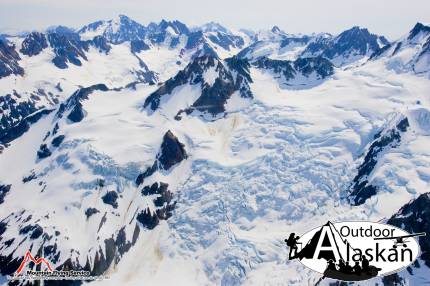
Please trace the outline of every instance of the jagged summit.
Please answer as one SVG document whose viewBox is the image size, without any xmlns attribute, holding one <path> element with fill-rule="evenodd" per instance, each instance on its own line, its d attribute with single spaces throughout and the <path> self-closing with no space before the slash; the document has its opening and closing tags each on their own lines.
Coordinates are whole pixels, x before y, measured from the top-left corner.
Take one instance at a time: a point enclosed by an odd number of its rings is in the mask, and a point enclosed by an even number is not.
<svg viewBox="0 0 430 286">
<path fill-rule="evenodd" d="M 273 26 L 271 30 L 273 33 L 277 33 L 281 32 L 281 29 L 277 26 Z"/>
<path fill-rule="evenodd" d="M 85 39 L 90 39 L 96 36 L 103 36 L 113 43 L 118 44 L 127 41 L 140 40 L 144 38 L 146 31 L 146 27 L 128 17 L 124 15 L 119 15 L 118 17 L 110 20 L 103 20 L 94 22 L 85 26 L 78 30 L 78 33 Z"/>
<path fill-rule="evenodd" d="M 362 28 L 355 26 L 345 31 L 334 37 L 328 37 L 325 35 L 322 37 L 318 37 L 307 46 L 301 55 L 306 57 L 319 55 L 330 59 L 336 66 L 340 66 L 348 64 L 358 60 L 362 58 L 371 56 L 373 53 L 389 43 L 385 37 L 370 33 L 366 28 Z"/>
<path fill-rule="evenodd" d="M 425 25 L 422 23 L 418 22 L 409 33 L 408 38 L 410 40 L 411 40 L 415 37 L 420 33 L 427 35 L 430 33 L 430 25 Z"/>
<path fill-rule="evenodd" d="M 408 72 L 412 72 L 419 75 L 428 76 L 430 75 L 430 66 L 429 62 L 430 54 L 430 26 L 418 22 L 406 36 L 392 43 L 388 44 L 374 52 L 370 59 L 373 60 L 379 60 L 385 63 L 385 66 L 389 69 L 401 73 Z"/>
<path fill-rule="evenodd" d="M 177 96 L 179 95 L 173 95 L 176 89 L 185 85 L 200 86 L 201 91 L 190 106 L 184 106 L 185 108 L 178 111 L 176 118 L 180 120 L 180 114 L 184 112 L 190 115 L 194 110 L 215 115 L 224 112 L 224 105 L 234 92 L 238 91 L 241 97 L 246 98 L 252 97 L 249 85 L 252 80 L 249 74 L 249 64 L 246 60 L 233 57 L 223 61 L 211 54 L 207 54 L 195 58 L 185 69 L 180 71 L 176 76 L 168 80 L 157 90 L 146 99 L 143 107 L 153 111 L 161 107 L 163 97 L 167 95 Z"/>
<path fill-rule="evenodd" d="M 215 32 L 230 33 L 230 32 L 227 28 L 216 22 L 210 22 L 194 28 L 196 30 L 200 30 L 204 32 Z"/>
</svg>

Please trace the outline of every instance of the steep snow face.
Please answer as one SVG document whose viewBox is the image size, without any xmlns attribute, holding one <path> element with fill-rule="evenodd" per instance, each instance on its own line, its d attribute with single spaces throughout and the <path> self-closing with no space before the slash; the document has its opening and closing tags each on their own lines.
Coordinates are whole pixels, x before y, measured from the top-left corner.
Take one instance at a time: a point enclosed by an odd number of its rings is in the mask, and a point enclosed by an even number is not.
<svg viewBox="0 0 430 286">
<path fill-rule="evenodd" d="M 430 78 L 430 26 L 427 26 L 421 23 L 417 23 L 409 33 L 401 39 L 386 46 L 375 53 L 372 57 L 372 59 L 379 59 L 385 62 L 387 68 L 391 69 L 397 72 L 412 72 Z"/>
</svg>

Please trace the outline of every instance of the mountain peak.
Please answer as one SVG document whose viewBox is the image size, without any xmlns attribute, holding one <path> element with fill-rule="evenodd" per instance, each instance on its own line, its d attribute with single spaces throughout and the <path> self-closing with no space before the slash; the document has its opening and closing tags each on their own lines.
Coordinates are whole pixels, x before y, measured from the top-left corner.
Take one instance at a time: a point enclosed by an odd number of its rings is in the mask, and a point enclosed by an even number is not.
<svg viewBox="0 0 430 286">
<path fill-rule="evenodd" d="M 281 31 L 281 29 L 277 26 L 276 25 L 272 27 L 271 31 L 274 33 L 280 33 Z"/>
<path fill-rule="evenodd" d="M 110 41 L 115 44 L 118 44 L 126 41 L 141 40 L 144 36 L 146 32 L 146 27 L 137 22 L 125 15 L 119 14 L 118 16 L 110 20 L 104 21 L 97 21 L 89 24 L 81 28 L 78 32 L 82 38 L 87 39 L 91 39 L 97 36 L 104 36 Z"/>
<path fill-rule="evenodd" d="M 210 22 L 205 24 L 199 27 L 198 26 L 198 30 L 200 30 L 204 32 L 218 32 L 229 33 L 228 29 L 216 22 L 212 21 Z"/>
<path fill-rule="evenodd" d="M 408 39 L 412 39 L 416 36 L 421 32 L 423 32 L 427 34 L 430 33 L 430 26 L 428 25 L 424 25 L 423 23 L 419 22 L 418 21 L 412 30 L 411 30 L 409 34 Z"/>
<path fill-rule="evenodd" d="M 183 23 L 177 20 L 169 21 L 162 19 L 160 23 L 158 24 L 157 29 L 163 31 L 172 30 L 169 32 L 173 33 L 171 32 L 178 34 L 188 34 L 189 32 L 189 30 L 187 26 Z"/>
<path fill-rule="evenodd" d="M 67 34 L 74 34 L 75 32 L 75 30 L 71 28 L 65 26 L 59 25 L 57 26 L 52 26 L 47 28 L 47 32 L 50 33 Z"/>
</svg>

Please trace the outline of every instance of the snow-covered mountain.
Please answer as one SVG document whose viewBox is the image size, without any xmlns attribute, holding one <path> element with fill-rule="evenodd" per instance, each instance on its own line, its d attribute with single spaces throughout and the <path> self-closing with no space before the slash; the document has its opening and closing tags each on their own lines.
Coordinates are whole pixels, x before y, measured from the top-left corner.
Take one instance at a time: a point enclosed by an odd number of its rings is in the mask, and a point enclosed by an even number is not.
<svg viewBox="0 0 430 286">
<path fill-rule="evenodd" d="M 301 56 L 317 56 L 315 55 L 323 56 L 331 60 L 336 66 L 340 66 L 348 64 L 361 59 L 365 57 L 369 57 L 376 51 L 389 43 L 385 37 L 372 34 L 365 28 L 361 28 L 357 26 L 345 31 L 334 37 L 325 34 L 317 37 L 309 44 L 303 52 Z"/>
<path fill-rule="evenodd" d="M 111 280 L 93 281 L 91 285 L 178 285 L 327 285 L 333 283 L 295 261 L 290 261 L 283 241 L 288 233 L 303 233 L 328 221 L 357 220 L 384 221 L 412 232 L 428 232 L 428 187 L 430 180 L 430 120 L 428 43 L 429 27 L 418 23 L 407 36 L 390 44 L 385 38 L 356 27 L 339 34 L 291 35 L 274 26 L 269 32 L 232 31 L 216 23 L 191 28 L 179 21 L 165 21 L 143 25 L 121 14 L 117 19 L 97 21 L 77 30 L 59 26 L 47 30 L 0 38 L 0 284 L 7 284 L 5 276 L 14 273 L 26 251 L 47 258 L 56 269 L 67 268 L 90 271 L 94 275 L 109 275 Z M 428 237 L 419 240 L 422 252 L 416 264 L 397 274 L 355 285 L 417 285 L 429 283 Z"/>
<path fill-rule="evenodd" d="M 310 41 L 312 37 L 304 35 L 297 35 L 287 34 L 275 25 L 271 30 L 264 30 L 260 31 L 253 36 L 253 43 L 244 49 L 239 54 L 239 56 L 250 60 L 257 59 L 261 57 L 267 57 L 279 60 L 295 60 L 305 48 Z"/>
<path fill-rule="evenodd" d="M 371 59 L 382 59 L 385 63 L 388 69 L 391 69 L 397 72 L 407 72 L 412 71 L 418 74 L 421 74 L 430 78 L 430 26 L 421 23 L 417 23 L 410 32 L 399 40 L 385 46 L 372 55 Z"/>
</svg>

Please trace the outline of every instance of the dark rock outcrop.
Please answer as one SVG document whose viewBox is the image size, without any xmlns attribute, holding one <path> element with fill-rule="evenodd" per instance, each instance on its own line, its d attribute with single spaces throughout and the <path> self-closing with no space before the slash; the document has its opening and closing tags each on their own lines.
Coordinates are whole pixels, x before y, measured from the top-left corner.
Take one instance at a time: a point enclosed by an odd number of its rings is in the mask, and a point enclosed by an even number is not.
<svg viewBox="0 0 430 286">
<path fill-rule="evenodd" d="M 63 117 L 64 113 L 68 110 L 70 111 L 67 117 L 70 121 L 74 123 L 82 121 L 85 116 L 85 112 L 83 108 L 82 101 L 87 100 L 89 95 L 93 92 L 98 90 L 101 91 L 107 91 L 109 90 L 107 86 L 103 84 L 97 84 L 89 87 L 79 89 L 72 94 L 66 102 L 61 104 L 57 112 L 56 116 L 59 118 Z"/>
<path fill-rule="evenodd" d="M 318 79 L 324 79 L 334 74 L 334 67 L 332 63 L 328 60 L 320 56 L 316 57 L 306 58 L 299 58 L 295 61 L 281 60 L 276 60 L 270 59 L 266 57 L 262 57 L 257 60 L 252 64 L 258 68 L 263 69 L 270 70 L 276 74 L 281 76 L 287 81 L 294 79 L 298 74 L 308 77 L 313 73 L 315 73 Z"/>
<path fill-rule="evenodd" d="M 422 194 L 415 199 L 406 204 L 395 214 L 386 222 L 389 224 L 403 229 L 409 233 L 417 233 L 424 232 L 428 235 L 424 236 L 417 237 L 420 247 L 421 253 L 420 257 L 426 266 L 430 268 L 430 198 L 430 193 L 429 192 Z"/>
<path fill-rule="evenodd" d="M 175 88 L 185 84 L 196 85 L 200 85 L 202 90 L 201 95 L 187 110 L 180 110 L 175 118 L 180 120 L 180 114 L 184 112 L 190 114 L 193 110 L 197 110 L 203 113 L 208 113 L 212 115 L 216 115 L 225 111 L 224 105 L 234 92 L 239 91 L 242 98 L 252 98 L 252 94 L 248 83 L 252 82 L 249 72 L 250 65 L 247 60 L 234 57 L 227 59 L 223 62 L 216 57 L 209 55 L 205 55 L 200 57 L 195 58 L 185 69 L 180 71 L 176 76 L 168 80 L 162 85 L 145 100 L 144 107 L 154 111 L 159 107 L 161 98 L 165 95 L 171 93 Z M 212 67 L 218 75 L 212 85 L 204 81 L 204 73 Z"/>
<path fill-rule="evenodd" d="M 51 152 L 47 146 L 46 144 L 43 144 L 39 147 L 41 148 L 37 151 L 37 155 L 39 159 L 47 158 L 47 157 L 51 156 L 52 153 Z"/>
<path fill-rule="evenodd" d="M 9 76 L 10 75 L 24 75 L 24 69 L 20 66 L 18 62 L 20 59 L 19 55 L 16 51 L 14 45 L 9 43 L 6 39 L 0 37 L 0 78 Z"/>
<path fill-rule="evenodd" d="M 368 149 L 363 161 L 359 167 L 357 175 L 354 177 L 353 182 L 350 188 L 349 201 L 352 205 L 361 205 L 369 198 L 377 193 L 377 188 L 368 181 L 368 177 L 373 171 L 378 161 L 379 154 L 386 149 L 395 148 L 400 144 L 402 133 L 406 132 L 410 124 L 406 116 L 403 119 L 399 120 L 393 128 L 382 132 L 382 131 L 375 135 L 375 139 Z"/>
<path fill-rule="evenodd" d="M 6 195 L 10 190 L 11 189 L 11 185 L 0 185 L 0 203 L 1 205 L 4 201 L 4 199 Z M 1 236 L 1 232 L 0 234 Z"/>
<path fill-rule="evenodd" d="M 197 48 L 197 47 L 205 42 L 205 40 L 202 31 L 197 31 L 195 32 L 191 32 L 188 37 L 187 42 L 184 48 L 188 50 Z"/>
<path fill-rule="evenodd" d="M 168 189 L 168 184 L 160 182 L 161 183 L 155 183 L 150 186 L 145 186 L 140 193 L 144 196 L 150 196 L 157 195 L 153 201 L 156 208 L 155 212 L 151 212 L 150 208 L 146 208 L 137 215 L 137 220 L 144 226 L 149 229 L 153 229 L 156 225 L 157 226 L 160 220 L 166 220 L 171 217 L 175 206 L 176 202 L 173 202 L 173 195 Z"/>
<path fill-rule="evenodd" d="M 408 36 L 408 40 L 411 40 L 416 37 L 419 33 L 430 34 L 430 26 L 427 26 L 419 22 L 413 27 L 413 28 L 410 32 Z"/>
<path fill-rule="evenodd" d="M 71 33 L 66 33 L 50 32 L 47 37 L 49 43 L 55 54 L 55 56 L 52 61 L 58 68 L 63 69 L 67 68 L 69 63 L 77 66 L 81 66 L 82 64 L 81 60 L 87 60 L 85 53 L 88 49 L 88 43 L 80 40 L 78 35 Z"/>
<path fill-rule="evenodd" d="M 383 46 L 389 44 L 388 40 L 382 36 L 372 34 L 365 28 L 354 27 L 343 32 L 335 37 L 319 37 L 308 45 L 302 54 L 303 57 L 321 56 L 329 59 L 333 59 L 338 56 L 347 57 L 351 55 L 360 56 L 370 55 L 380 49 L 380 44 Z"/>
<path fill-rule="evenodd" d="M 27 225 L 22 228 L 19 230 L 19 234 L 23 235 L 24 234 L 30 237 L 30 239 L 36 239 L 42 235 L 43 234 L 43 230 L 41 226 L 37 224 L 33 224 L 35 225 Z"/>
<path fill-rule="evenodd" d="M 74 106 L 71 111 L 67 117 L 70 121 L 74 122 L 74 123 L 82 121 L 82 120 L 85 116 L 85 111 L 84 113 L 83 107 L 81 102 L 77 102 Z"/>
<path fill-rule="evenodd" d="M 211 34 L 208 36 L 209 40 L 225 49 L 225 50 L 229 50 L 232 48 L 239 48 L 243 47 L 244 43 L 244 41 L 242 37 L 228 34 L 219 32 L 214 33 L 216 34 Z"/>
<path fill-rule="evenodd" d="M 64 135 L 60 135 L 56 137 L 51 141 L 52 146 L 57 147 L 59 147 L 61 143 L 62 143 L 65 138 L 65 136 Z"/>
<path fill-rule="evenodd" d="M 164 136 L 161 146 L 161 149 L 157 158 L 160 165 L 162 169 L 167 170 L 173 166 L 179 163 L 183 160 L 187 158 L 187 155 L 185 151 L 184 146 L 173 133 L 169 130 Z"/>
<path fill-rule="evenodd" d="M 101 36 L 97 36 L 88 42 L 88 43 L 98 49 L 99 52 L 102 53 L 108 54 L 111 49 L 111 45 L 110 45 L 105 37 Z"/>
<path fill-rule="evenodd" d="M 85 26 L 78 31 L 79 34 L 90 32 L 97 30 L 103 25 L 106 27 L 102 32 L 102 36 L 106 38 L 110 42 L 114 44 L 120 44 L 127 41 L 141 40 L 144 39 L 147 30 L 145 26 L 144 26 L 124 15 L 119 15 L 117 19 L 106 21 L 97 21 Z M 119 27 L 114 29 L 113 26 Z"/>
<path fill-rule="evenodd" d="M 142 40 L 134 40 L 136 41 L 131 41 L 130 44 L 131 51 L 134 53 L 138 53 L 144 50 L 147 50 L 151 48 Z"/>
<path fill-rule="evenodd" d="M 178 164 L 185 159 L 187 159 L 187 155 L 184 146 L 170 130 L 163 136 L 163 140 L 155 161 L 146 171 L 138 176 L 136 180 L 136 184 L 139 185 L 143 183 L 144 179 L 150 176 L 154 173 L 159 169 L 168 170 L 175 165 Z"/>
<path fill-rule="evenodd" d="M 95 208 L 87 208 L 85 212 L 86 217 L 88 218 L 97 213 L 99 213 L 99 210 Z"/>
<path fill-rule="evenodd" d="M 48 47 L 48 43 L 46 38 L 44 34 L 42 33 L 36 32 L 32 32 L 26 36 L 22 44 L 20 51 L 23 54 L 29 56 L 33 56 L 37 55 L 44 49 Z"/>
<path fill-rule="evenodd" d="M 117 203 L 118 195 L 115 191 L 109 191 L 102 197 L 102 201 L 106 204 L 110 205 L 114 208 L 117 208 L 118 206 L 118 201 Z"/>
<path fill-rule="evenodd" d="M 29 130 L 31 125 L 35 123 L 43 117 L 47 115 L 54 110 L 43 109 L 36 112 L 22 119 L 15 125 L 13 125 L 8 128 L 1 130 L 1 128 L 5 126 L 8 127 L 6 123 L 3 125 L 3 117 L 1 121 L 0 130 L 0 143 L 5 144 L 9 143 L 23 135 L 23 134 Z M 1 97 L 0 100 L 1 102 Z"/>
</svg>

